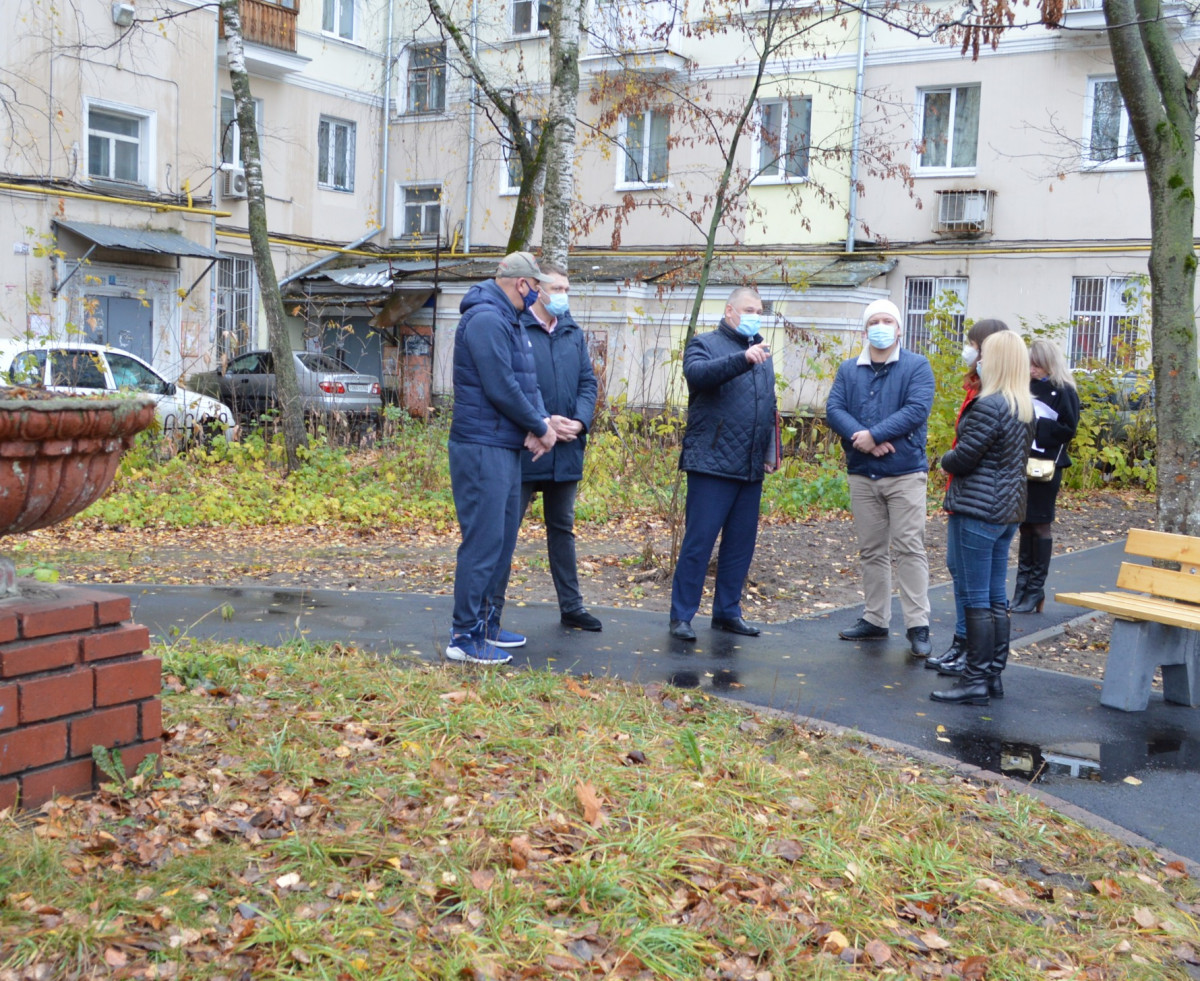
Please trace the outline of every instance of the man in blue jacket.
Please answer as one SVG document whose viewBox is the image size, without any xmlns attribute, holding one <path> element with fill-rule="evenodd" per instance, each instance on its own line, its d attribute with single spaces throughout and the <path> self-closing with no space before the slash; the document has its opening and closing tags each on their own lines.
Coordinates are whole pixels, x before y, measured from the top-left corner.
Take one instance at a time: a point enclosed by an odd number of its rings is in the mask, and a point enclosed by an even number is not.
<svg viewBox="0 0 1200 981">
<path fill-rule="evenodd" d="M 601 631 L 602 622 L 585 609 L 578 579 L 574 528 L 576 491 L 583 474 L 584 449 L 596 406 L 598 386 L 589 355 L 586 336 L 569 311 L 569 280 L 565 268 L 542 260 L 539 299 L 519 317 L 522 329 L 532 345 L 539 391 L 558 439 L 552 451 L 538 457 L 527 451 L 522 456 L 521 515 L 525 513 L 534 494 L 541 492 L 546 529 L 549 567 L 558 600 L 561 622 L 568 627 L 590 631 Z M 502 610 L 508 575 L 492 602 L 493 608 Z"/>
<path fill-rule="evenodd" d="M 739 287 L 731 293 L 718 329 L 692 338 L 684 351 L 683 370 L 689 393 L 688 415 L 679 467 L 688 474 L 684 535 L 673 578 L 669 634 L 682 641 L 697 640 L 691 621 L 699 607 L 708 564 L 718 533 L 720 538 L 711 623 L 714 629 L 755 637 L 761 630 L 743 620 L 740 600 L 755 548 L 764 473 L 775 465 L 775 378 L 769 348 L 759 332 L 763 303 L 754 287 Z"/>
<path fill-rule="evenodd" d="M 841 438 L 847 459 L 852 512 L 859 544 L 863 578 L 864 613 L 854 625 L 838 633 L 842 639 L 860 641 L 887 639 L 891 613 L 892 559 L 894 555 L 906 635 L 914 657 L 926 657 L 932 652 L 929 638 L 928 563 L 924 542 L 928 464 L 926 452 L 927 424 L 933 405 L 936 384 L 928 359 L 901 346 L 899 309 L 887 299 L 871 302 L 864 311 L 864 346 L 858 357 L 845 360 L 839 368 L 826 404 L 826 421 Z"/>
<path fill-rule="evenodd" d="M 448 446 L 450 476 L 462 541 L 457 552 L 451 637 L 446 652 L 447 659 L 484 664 L 502 664 L 512 659 L 505 649 L 524 645 L 525 637 L 500 628 L 500 613 L 488 604 L 507 577 L 520 520 L 521 450 L 528 447 L 536 457 L 552 450 L 557 435 L 539 395 L 532 345 L 518 323 L 519 314 L 537 302 L 541 270 L 532 254 L 519 251 L 501 259 L 494 279 L 471 286 L 460 304 L 461 318 L 455 334 L 453 369 L 453 413 Z"/>
</svg>

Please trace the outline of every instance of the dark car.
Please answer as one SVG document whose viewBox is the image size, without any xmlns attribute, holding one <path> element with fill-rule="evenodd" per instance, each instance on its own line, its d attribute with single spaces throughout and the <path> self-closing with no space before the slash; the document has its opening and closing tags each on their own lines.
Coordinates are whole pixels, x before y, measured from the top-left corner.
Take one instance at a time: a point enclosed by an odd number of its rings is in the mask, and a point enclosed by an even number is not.
<svg viewBox="0 0 1200 981">
<path fill-rule="evenodd" d="M 358 373 L 332 354 L 296 351 L 293 356 L 303 410 L 307 416 L 336 415 L 352 418 L 376 418 L 382 413 L 382 390 L 378 377 Z M 217 378 L 221 399 L 232 407 L 239 420 L 257 418 L 267 411 L 278 407 L 273 356 L 269 350 L 252 351 L 235 358 Z"/>
</svg>

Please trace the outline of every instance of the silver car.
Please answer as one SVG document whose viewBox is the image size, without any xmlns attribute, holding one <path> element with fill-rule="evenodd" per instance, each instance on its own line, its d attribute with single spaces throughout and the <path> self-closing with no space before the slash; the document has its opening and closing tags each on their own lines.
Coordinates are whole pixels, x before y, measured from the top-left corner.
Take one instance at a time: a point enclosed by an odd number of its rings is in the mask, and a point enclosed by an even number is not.
<svg viewBox="0 0 1200 981">
<path fill-rule="evenodd" d="M 377 418 L 382 413 L 382 390 L 378 377 L 358 373 L 332 354 L 294 351 L 293 355 L 302 405 L 306 415 L 324 415 L 335 414 L 351 417 Z M 221 399 L 232 407 L 239 420 L 252 420 L 277 407 L 275 374 L 272 354 L 268 349 L 248 352 L 232 360 L 218 378 Z"/>
</svg>

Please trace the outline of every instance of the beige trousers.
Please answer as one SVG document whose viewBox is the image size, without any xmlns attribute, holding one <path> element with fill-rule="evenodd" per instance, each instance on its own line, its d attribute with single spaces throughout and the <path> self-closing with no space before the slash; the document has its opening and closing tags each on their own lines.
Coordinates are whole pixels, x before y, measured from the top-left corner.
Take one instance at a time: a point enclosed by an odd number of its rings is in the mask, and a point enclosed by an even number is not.
<svg viewBox="0 0 1200 981">
<path fill-rule="evenodd" d="M 888 628 L 891 614 L 892 562 L 894 558 L 905 629 L 928 625 L 930 608 L 928 599 L 929 571 L 925 543 L 927 473 L 919 473 L 875 479 L 853 474 L 848 477 L 854 524 L 859 544 L 864 596 L 864 619 L 877 626 Z"/>
</svg>

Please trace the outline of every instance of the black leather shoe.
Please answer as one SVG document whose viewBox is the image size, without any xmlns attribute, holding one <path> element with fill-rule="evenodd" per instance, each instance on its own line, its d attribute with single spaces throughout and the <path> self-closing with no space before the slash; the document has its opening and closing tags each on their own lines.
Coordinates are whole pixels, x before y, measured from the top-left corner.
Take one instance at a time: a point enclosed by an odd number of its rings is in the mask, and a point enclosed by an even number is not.
<svg viewBox="0 0 1200 981">
<path fill-rule="evenodd" d="M 758 636 L 761 629 L 748 623 L 742 617 L 729 618 L 713 616 L 711 620 L 711 627 L 715 629 L 746 636 Z"/>
<path fill-rule="evenodd" d="M 955 704 L 964 704 L 985 706 L 989 704 L 989 692 L 986 680 L 967 682 L 961 678 L 949 689 L 930 693 L 931 700 Z"/>
<path fill-rule="evenodd" d="M 696 635 L 689 621 L 685 620 L 670 620 L 670 635 L 677 639 L 687 641 L 696 641 Z"/>
<path fill-rule="evenodd" d="M 1004 698 L 1004 687 L 1000 675 L 996 675 L 988 678 L 988 693 L 990 698 L 996 699 L 1000 699 Z"/>
<path fill-rule="evenodd" d="M 929 626 L 917 626 L 909 628 L 906 632 L 906 636 L 910 643 L 912 657 L 926 658 L 932 654 L 932 647 L 929 636 Z"/>
<path fill-rule="evenodd" d="M 597 632 L 602 631 L 602 623 L 585 609 L 562 613 L 560 617 L 561 623 L 566 626 L 586 631 Z"/>
<path fill-rule="evenodd" d="M 861 617 L 853 626 L 839 632 L 839 638 L 847 640 L 859 641 L 866 640 L 884 640 L 890 635 L 887 628 L 875 625 Z"/>
<path fill-rule="evenodd" d="M 925 665 L 926 669 L 937 670 L 945 664 L 954 662 L 963 658 L 966 650 L 966 637 L 955 635 L 952 640 L 951 646 L 944 653 L 937 655 L 932 655 L 926 658 Z"/>
</svg>

